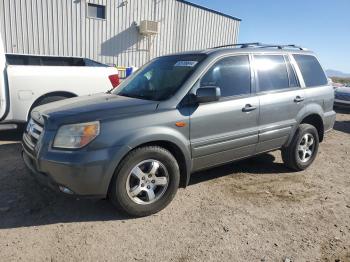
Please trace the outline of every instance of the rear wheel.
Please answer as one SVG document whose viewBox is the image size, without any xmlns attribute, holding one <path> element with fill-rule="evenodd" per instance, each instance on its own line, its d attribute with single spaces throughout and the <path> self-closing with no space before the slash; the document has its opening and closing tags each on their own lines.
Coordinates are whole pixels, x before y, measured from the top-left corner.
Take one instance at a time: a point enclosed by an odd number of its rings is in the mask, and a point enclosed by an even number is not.
<svg viewBox="0 0 350 262">
<path fill-rule="evenodd" d="M 40 100 L 36 103 L 33 106 L 31 110 L 35 107 L 38 106 L 39 106 L 53 102 L 54 102 L 58 101 L 63 100 L 71 97 L 61 96 L 49 96 L 47 97 L 46 97 Z"/>
<path fill-rule="evenodd" d="M 47 104 L 49 103 L 58 101 L 70 98 L 72 97 L 64 96 L 49 96 L 40 100 L 33 104 L 31 108 L 30 109 L 29 113 L 27 117 L 27 122 L 22 123 L 18 124 L 18 126 L 17 130 L 21 133 L 24 131 L 28 121 L 29 121 L 31 117 L 31 113 L 35 107 Z"/>
<path fill-rule="evenodd" d="M 139 217 L 153 214 L 161 210 L 167 206 L 175 196 L 179 185 L 180 175 L 178 164 L 176 160 L 172 154 L 164 148 L 156 146 L 148 146 L 136 149 L 128 154 L 121 163 L 114 176 L 111 185 L 109 194 L 111 202 L 120 210 L 130 215 Z"/>
<path fill-rule="evenodd" d="M 319 143 L 319 138 L 317 130 L 315 127 L 309 124 L 301 124 L 295 134 L 291 143 L 288 147 L 282 149 L 282 158 L 286 166 L 296 171 L 304 170 L 310 166 L 316 157 L 318 151 Z"/>
</svg>

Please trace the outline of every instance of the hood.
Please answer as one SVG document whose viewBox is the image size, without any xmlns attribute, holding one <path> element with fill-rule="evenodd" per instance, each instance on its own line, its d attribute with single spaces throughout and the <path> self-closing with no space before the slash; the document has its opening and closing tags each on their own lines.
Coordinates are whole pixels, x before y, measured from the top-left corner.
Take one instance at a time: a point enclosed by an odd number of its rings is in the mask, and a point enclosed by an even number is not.
<svg viewBox="0 0 350 262">
<path fill-rule="evenodd" d="M 345 93 L 350 95 L 350 87 L 342 86 L 343 87 L 339 87 L 336 89 L 335 90 L 336 93 Z"/>
<path fill-rule="evenodd" d="M 138 113 L 146 113 L 150 111 L 153 111 L 157 108 L 158 102 L 114 95 L 115 94 L 99 94 L 95 95 L 85 96 L 58 101 L 40 106 L 34 109 L 31 117 L 36 118 L 35 116 L 41 116 L 51 122 L 57 122 L 74 123 L 79 122 L 101 120 L 113 117 Z"/>
</svg>

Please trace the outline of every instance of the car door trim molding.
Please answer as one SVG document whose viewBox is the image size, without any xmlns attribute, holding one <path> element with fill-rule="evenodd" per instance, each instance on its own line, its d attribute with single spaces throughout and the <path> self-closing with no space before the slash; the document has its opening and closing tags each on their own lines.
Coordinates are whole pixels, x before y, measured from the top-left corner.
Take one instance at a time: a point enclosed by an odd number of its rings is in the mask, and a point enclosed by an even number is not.
<svg viewBox="0 0 350 262">
<path fill-rule="evenodd" d="M 292 125 L 285 127 L 280 127 L 277 129 L 270 130 L 266 131 L 260 132 L 259 137 L 259 143 L 280 138 L 285 137 L 290 135 L 292 130 Z"/>
<path fill-rule="evenodd" d="M 206 139 L 197 140 L 191 140 L 193 141 L 192 144 L 193 146 L 202 147 L 207 145 L 206 143 L 218 142 L 219 143 L 227 141 L 234 139 L 239 139 L 246 136 L 250 136 L 254 134 L 256 132 L 255 128 L 253 129 L 252 127 L 252 130 L 241 132 L 230 132 L 228 135 L 224 136 L 210 138 Z"/>
</svg>

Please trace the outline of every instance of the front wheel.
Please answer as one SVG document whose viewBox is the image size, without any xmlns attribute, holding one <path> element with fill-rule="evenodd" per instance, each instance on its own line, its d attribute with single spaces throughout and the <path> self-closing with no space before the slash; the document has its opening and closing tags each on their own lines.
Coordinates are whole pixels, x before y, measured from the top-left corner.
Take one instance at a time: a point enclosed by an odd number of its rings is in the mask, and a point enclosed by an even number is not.
<svg viewBox="0 0 350 262">
<path fill-rule="evenodd" d="M 315 127 L 309 124 L 301 124 L 297 130 L 290 145 L 287 147 L 282 149 L 282 158 L 286 166 L 296 171 L 301 171 L 306 169 L 312 164 L 316 157 L 318 151 L 319 143 L 319 138 L 317 130 Z"/>
<path fill-rule="evenodd" d="M 109 192 L 110 200 L 118 209 L 123 211 L 130 215 L 138 217 L 150 215 L 155 213 L 163 209 L 171 202 L 175 195 L 179 186 L 180 176 L 179 167 L 177 162 L 173 155 L 167 150 L 161 147 L 155 146 L 148 146 L 136 149 L 128 154 L 121 163 L 113 178 Z"/>
</svg>

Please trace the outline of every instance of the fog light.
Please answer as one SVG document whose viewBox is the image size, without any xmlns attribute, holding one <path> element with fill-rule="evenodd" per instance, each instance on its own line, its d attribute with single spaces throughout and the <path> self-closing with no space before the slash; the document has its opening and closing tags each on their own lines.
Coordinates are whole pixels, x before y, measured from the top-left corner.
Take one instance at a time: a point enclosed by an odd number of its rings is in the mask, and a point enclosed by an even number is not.
<svg viewBox="0 0 350 262">
<path fill-rule="evenodd" d="M 74 192 L 67 188 L 62 186 L 59 186 L 59 190 L 64 193 L 67 194 L 72 194 L 70 195 L 74 194 Z"/>
</svg>

